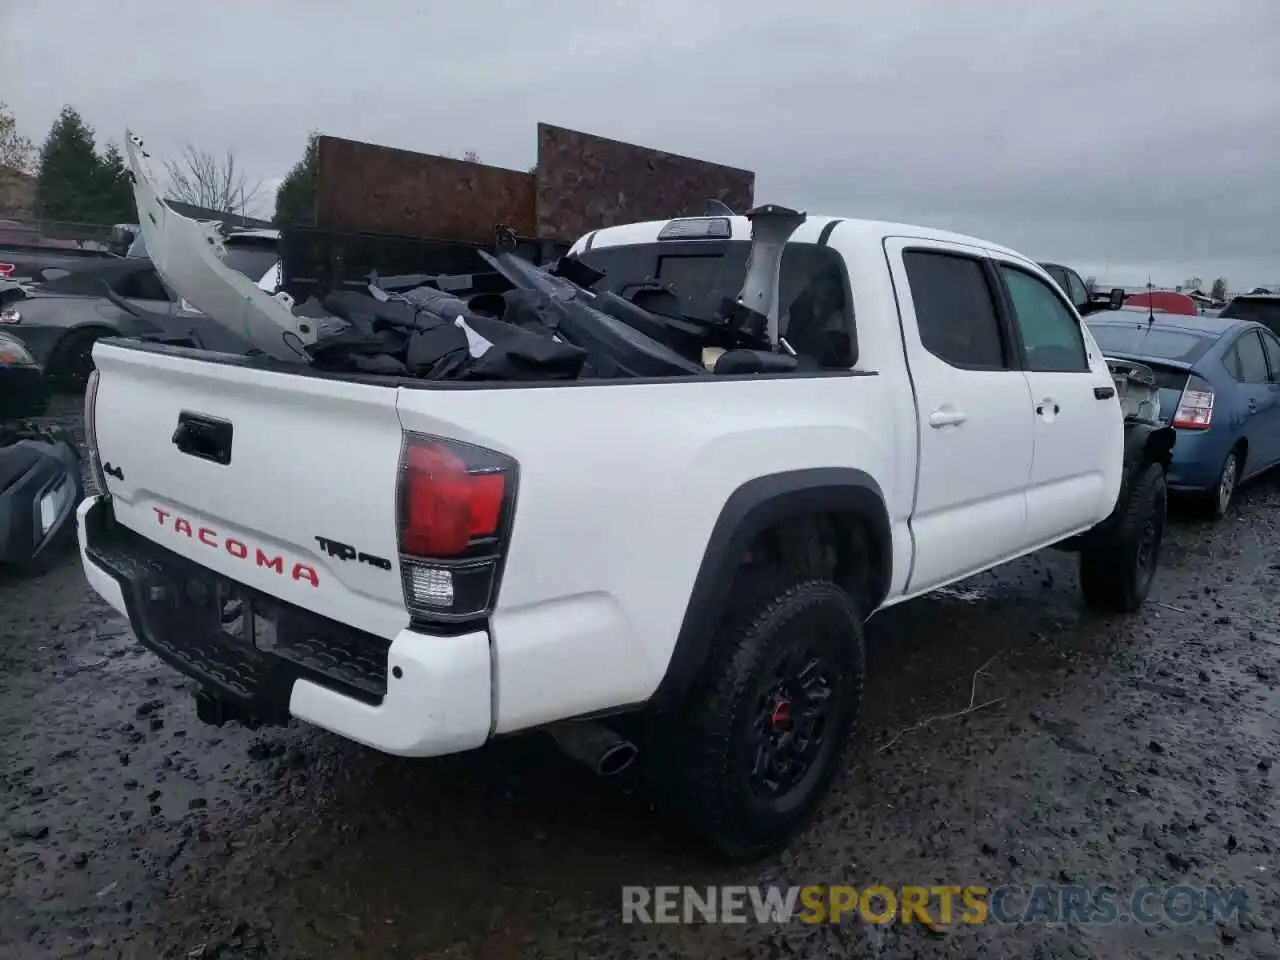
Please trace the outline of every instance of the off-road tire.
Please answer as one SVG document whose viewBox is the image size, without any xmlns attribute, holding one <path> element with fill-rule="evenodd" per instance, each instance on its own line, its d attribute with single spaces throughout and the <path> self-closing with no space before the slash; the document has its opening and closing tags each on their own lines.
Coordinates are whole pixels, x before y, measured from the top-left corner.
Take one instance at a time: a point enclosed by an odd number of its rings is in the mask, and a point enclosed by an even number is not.
<svg viewBox="0 0 1280 960">
<path fill-rule="evenodd" d="M 93 366 L 91 351 L 96 341 L 107 334 L 100 330 L 83 330 L 70 333 L 59 341 L 49 362 L 47 375 L 51 386 L 55 391 L 67 393 L 82 393 L 85 389 Z"/>
<path fill-rule="evenodd" d="M 1137 467 L 1120 514 L 1112 518 L 1107 529 L 1090 539 L 1080 553 L 1079 568 L 1082 591 L 1085 602 L 1090 608 L 1107 613 L 1132 613 L 1139 609 L 1145 600 L 1155 576 L 1167 517 L 1167 491 L 1164 470 L 1160 464 L 1150 463 Z"/>
<path fill-rule="evenodd" d="M 753 860 L 780 849 L 812 819 L 838 771 L 860 715 L 865 656 L 862 617 L 853 599 L 838 586 L 825 580 L 791 581 L 777 572 L 742 576 L 729 597 L 728 613 L 719 630 L 706 666 L 680 709 L 651 727 L 650 764 L 656 801 L 689 828 L 720 857 L 733 861 Z M 781 800 L 771 801 L 757 794 L 751 767 L 758 762 L 760 710 L 773 688 L 779 663 L 789 658 L 807 661 L 813 650 L 834 703 L 819 735 L 811 739 L 815 753 L 807 771 Z"/>
</svg>

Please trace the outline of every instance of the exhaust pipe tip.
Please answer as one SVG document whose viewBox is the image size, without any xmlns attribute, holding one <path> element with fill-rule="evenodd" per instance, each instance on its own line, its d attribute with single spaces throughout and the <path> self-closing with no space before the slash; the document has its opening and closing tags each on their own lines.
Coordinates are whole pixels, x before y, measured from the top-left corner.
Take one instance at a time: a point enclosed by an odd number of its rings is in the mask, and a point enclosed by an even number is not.
<svg viewBox="0 0 1280 960">
<path fill-rule="evenodd" d="M 638 749 L 633 743 L 624 740 L 605 751 L 596 764 L 596 772 L 599 777 L 612 777 L 620 774 L 630 767 L 638 755 Z"/>
<path fill-rule="evenodd" d="M 590 721 L 568 721 L 551 725 L 546 731 L 563 754 L 591 769 L 598 777 L 615 777 L 629 768 L 638 755 L 638 746 L 602 724 Z"/>
</svg>

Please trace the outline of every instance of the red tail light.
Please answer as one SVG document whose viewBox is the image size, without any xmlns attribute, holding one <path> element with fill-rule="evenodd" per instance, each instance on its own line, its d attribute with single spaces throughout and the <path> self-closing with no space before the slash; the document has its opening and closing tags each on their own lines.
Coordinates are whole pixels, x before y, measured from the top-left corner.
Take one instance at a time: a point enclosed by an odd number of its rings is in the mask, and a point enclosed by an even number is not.
<svg viewBox="0 0 1280 960">
<path fill-rule="evenodd" d="M 406 433 L 402 451 L 398 501 L 399 541 L 405 602 L 410 614 L 430 619 L 464 620 L 488 613 L 494 600 L 514 504 L 516 461 L 497 452 L 456 441 Z"/>
<path fill-rule="evenodd" d="M 1214 402 L 1214 392 L 1211 384 L 1194 375 L 1189 377 L 1180 396 L 1177 409 L 1172 420 L 1172 426 L 1176 428 L 1195 430 L 1206 430 L 1211 428 Z"/>
</svg>

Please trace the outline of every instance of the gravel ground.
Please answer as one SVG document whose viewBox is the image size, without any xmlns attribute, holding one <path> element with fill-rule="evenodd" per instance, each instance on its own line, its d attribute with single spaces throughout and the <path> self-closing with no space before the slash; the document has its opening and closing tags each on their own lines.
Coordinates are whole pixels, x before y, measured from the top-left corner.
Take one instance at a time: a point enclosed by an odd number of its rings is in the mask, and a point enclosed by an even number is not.
<svg viewBox="0 0 1280 960">
<path fill-rule="evenodd" d="M 1081 612 L 1072 558 L 1049 552 L 887 612 L 873 620 L 868 699 L 852 765 L 812 830 L 772 863 L 729 870 L 696 858 L 627 791 L 596 781 L 533 738 L 429 763 L 384 757 L 304 726 L 259 732 L 199 725 L 185 681 L 135 644 L 127 625 L 88 591 L 74 557 L 40 578 L 0 580 L 0 957 L 362 958 L 976 957 L 1280 957 L 1274 757 L 1280 744 L 1280 480 L 1246 487 L 1237 511 L 1217 528 L 1180 516 L 1172 527 L 1152 602 L 1132 619 L 1094 619 Z M 1243 885 L 1249 917 L 1224 924 L 956 925 L 943 929 L 848 920 L 838 925 L 623 925 L 622 884 L 1110 884 L 1127 893 L 1145 884 Z M 972 699 L 997 702 L 967 715 L 907 730 L 927 717 L 961 711 Z"/>
</svg>

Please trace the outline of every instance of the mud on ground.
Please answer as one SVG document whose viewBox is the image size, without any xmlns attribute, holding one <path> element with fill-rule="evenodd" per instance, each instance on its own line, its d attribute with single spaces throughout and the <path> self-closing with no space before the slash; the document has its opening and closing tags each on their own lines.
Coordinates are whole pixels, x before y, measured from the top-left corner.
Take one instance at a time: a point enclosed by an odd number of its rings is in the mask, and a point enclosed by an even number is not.
<svg viewBox="0 0 1280 960">
<path fill-rule="evenodd" d="M 757 867 L 725 869 L 697 858 L 634 797 L 573 767 L 536 739 L 433 762 L 390 759 L 304 727 L 257 732 L 198 724 L 186 682 L 136 645 L 126 624 L 89 592 L 73 556 L 38 580 L 0 580 L 0 957 L 257 958 L 877 957 L 881 958 L 1280 957 L 1275 758 L 1280 747 L 1280 480 L 1247 486 L 1234 515 L 1217 527 L 1180 517 L 1172 526 L 1152 601 L 1132 619 L 1091 618 L 1080 609 L 1073 558 L 1048 552 L 873 619 L 868 699 L 850 770 L 839 782 L 818 823 L 784 855 Z M 1223 924 L 1005 925 L 872 925 L 851 917 L 837 925 L 622 925 L 622 884 L 1080 885 L 1132 891 L 1146 883 L 1243 886 L 1249 914 Z M 927 717 L 959 711 L 971 700 L 997 704 L 903 733 Z"/>
</svg>

